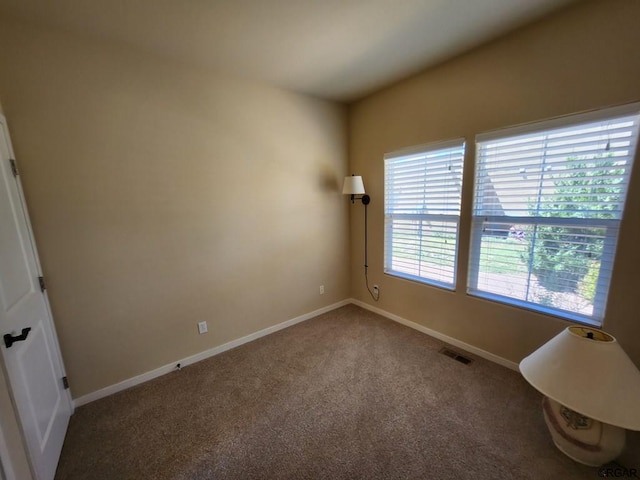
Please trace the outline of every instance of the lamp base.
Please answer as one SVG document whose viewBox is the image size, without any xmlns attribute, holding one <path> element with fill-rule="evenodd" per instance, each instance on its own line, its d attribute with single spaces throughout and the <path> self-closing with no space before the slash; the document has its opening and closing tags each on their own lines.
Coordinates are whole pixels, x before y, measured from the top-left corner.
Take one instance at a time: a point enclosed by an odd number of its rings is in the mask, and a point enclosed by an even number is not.
<svg viewBox="0 0 640 480">
<path fill-rule="evenodd" d="M 571 410 L 548 397 L 544 397 L 542 402 L 544 418 L 556 447 L 566 455 L 578 462 L 590 466 L 597 467 L 612 461 L 620 455 L 625 445 L 625 429 L 591 419 Z"/>
</svg>

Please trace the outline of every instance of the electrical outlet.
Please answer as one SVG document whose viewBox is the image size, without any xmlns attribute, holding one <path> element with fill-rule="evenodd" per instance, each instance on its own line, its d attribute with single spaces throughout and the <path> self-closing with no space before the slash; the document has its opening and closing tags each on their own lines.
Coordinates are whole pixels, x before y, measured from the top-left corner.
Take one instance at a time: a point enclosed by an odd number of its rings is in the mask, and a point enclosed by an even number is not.
<svg viewBox="0 0 640 480">
<path fill-rule="evenodd" d="M 202 322 L 198 322 L 198 328 L 199 334 L 203 334 L 208 332 L 207 322 L 205 321 L 200 321 Z"/>
<path fill-rule="evenodd" d="M 374 293 L 378 294 L 379 292 L 379 287 L 378 285 L 374 285 L 373 288 Z"/>
<path fill-rule="evenodd" d="M 320 285 L 319 289 L 320 291 L 320 295 L 322 295 L 326 292 L 325 291 L 324 285 Z"/>
</svg>

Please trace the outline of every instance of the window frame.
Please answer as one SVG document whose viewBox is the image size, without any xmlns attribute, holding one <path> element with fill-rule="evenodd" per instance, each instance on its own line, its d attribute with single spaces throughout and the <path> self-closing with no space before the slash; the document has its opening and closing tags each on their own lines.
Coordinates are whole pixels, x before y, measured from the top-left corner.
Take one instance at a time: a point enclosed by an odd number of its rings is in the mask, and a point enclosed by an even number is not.
<svg viewBox="0 0 640 480">
<path fill-rule="evenodd" d="M 475 140 L 475 152 L 473 194 L 467 285 L 467 294 L 477 297 L 546 314 L 567 320 L 599 327 L 604 324 L 609 289 L 612 278 L 620 227 L 627 211 L 628 182 L 625 187 L 622 209 L 618 219 L 575 218 L 560 218 L 535 216 L 483 215 L 477 214 L 477 209 L 479 177 L 482 173 L 480 166 L 481 142 L 506 140 L 517 136 L 548 132 L 559 129 L 579 126 L 584 123 L 601 121 L 640 114 L 640 102 L 564 116 L 538 122 L 500 129 L 476 135 Z M 555 307 L 550 307 L 537 303 L 481 290 L 478 285 L 480 270 L 483 224 L 500 224 L 531 225 L 534 229 L 538 226 L 572 226 L 594 228 L 605 228 L 605 235 L 601 259 L 611 263 L 611 269 L 599 273 L 593 303 L 593 311 L 591 315 L 582 314 Z M 636 137 L 632 138 L 629 150 L 630 162 L 626 179 L 630 179 L 634 165 L 640 152 L 639 127 L 635 125 Z"/>
<path fill-rule="evenodd" d="M 383 262 L 383 274 L 452 291 L 456 291 L 457 283 L 458 263 L 460 239 L 460 218 L 462 206 L 462 194 L 464 178 L 464 164 L 466 149 L 466 139 L 462 137 L 451 140 L 439 141 L 405 148 L 384 154 L 384 205 L 383 209 L 384 217 L 383 247 L 384 251 Z M 459 205 L 458 214 L 437 214 L 433 213 L 395 214 L 388 213 L 387 200 L 387 183 L 388 161 L 395 158 L 441 151 L 448 149 L 462 149 L 460 167 L 460 191 L 458 201 Z M 455 223 L 455 245 L 453 259 L 453 275 L 451 283 L 441 281 L 434 279 L 399 271 L 392 268 L 393 260 L 393 243 L 389 239 L 391 234 L 389 224 L 394 218 L 404 220 L 411 220 L 423 222 L 443 222 Z"/>
</svg>

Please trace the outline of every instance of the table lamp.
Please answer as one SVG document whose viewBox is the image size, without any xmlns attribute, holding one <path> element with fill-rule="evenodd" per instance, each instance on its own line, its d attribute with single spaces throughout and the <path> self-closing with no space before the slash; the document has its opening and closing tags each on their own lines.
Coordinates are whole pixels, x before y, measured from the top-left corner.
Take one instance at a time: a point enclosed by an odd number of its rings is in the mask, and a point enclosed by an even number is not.
<svg viewBox="0 0 640 480">
<path fill-rule="evenodd" d="M 587 327 L 573 326 L 567 328 L 521 361 L 520 370 L 525 379 L 535 388 L 543 394 L 543 415 L 555 445 L 564 453 L 576 461 L 591 466 L 599 466 L 609 462 L 619 456 L 625 446 L 625 429 L 640 430 L 640 372 L 614 337 L 600 330 Z"/>
</svg>

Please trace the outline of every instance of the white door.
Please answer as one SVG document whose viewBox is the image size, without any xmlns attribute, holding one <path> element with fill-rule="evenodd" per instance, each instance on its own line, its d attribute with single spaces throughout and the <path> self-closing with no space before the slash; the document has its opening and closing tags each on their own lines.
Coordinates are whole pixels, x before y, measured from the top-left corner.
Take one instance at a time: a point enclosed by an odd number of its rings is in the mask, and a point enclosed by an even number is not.
<svg viewBox="0 0 640 480">
<path fill-rule="evenodd" d="M 54 326 L 46 294 L 41 288 L 39 279 L 41 273 L 19 179 L 14 174 L 10 160 L 14 158 L 5 119 L 0 115 L 0 336 L 0 344 L 14 400 L 27 445 L 33 472 L 38 480 L 53 480 L 72 408 L 70 396 L 63 383 L 64 371 Z"/>
</svg>

